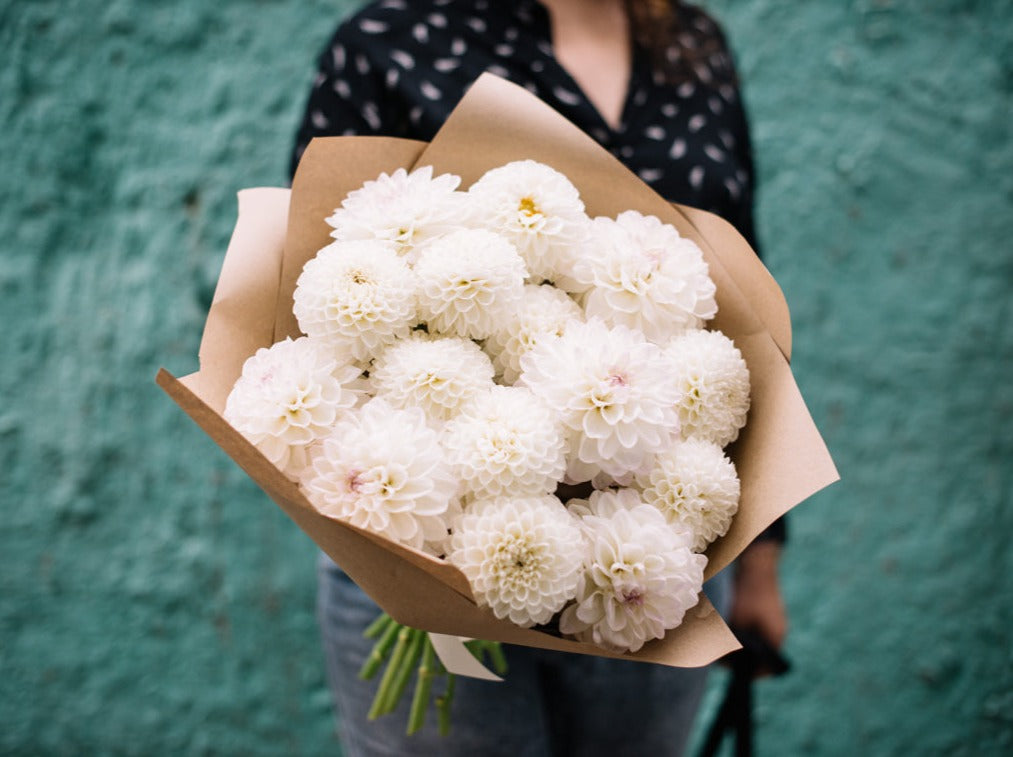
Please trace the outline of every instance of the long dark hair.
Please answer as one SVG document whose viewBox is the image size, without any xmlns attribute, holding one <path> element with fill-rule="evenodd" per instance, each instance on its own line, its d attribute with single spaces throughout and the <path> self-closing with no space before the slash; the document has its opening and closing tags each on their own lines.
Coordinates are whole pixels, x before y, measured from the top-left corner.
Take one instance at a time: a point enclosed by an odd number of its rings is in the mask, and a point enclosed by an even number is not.
<svg viewBox="0 0 1013 757">
<path fill-rule="evenodd" d="M 716 23 L 700 9 L 688 6 L 679 0 L 624 0 L 631 27 L 631 33 L 636 43 L 649 52 L 655 71 L 670 84 L 716 77 L 726 80 L 734 79 L 733 67 L 728 59 L 722 34 Z"/>
</svg>

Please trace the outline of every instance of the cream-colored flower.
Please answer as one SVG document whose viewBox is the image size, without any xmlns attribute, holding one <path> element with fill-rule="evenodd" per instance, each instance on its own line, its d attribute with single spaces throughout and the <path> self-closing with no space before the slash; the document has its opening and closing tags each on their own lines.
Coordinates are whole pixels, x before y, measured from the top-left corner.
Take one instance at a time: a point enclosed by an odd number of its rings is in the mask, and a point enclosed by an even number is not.
<svg viewBox="0 0 1013 757">
<path fill-rule="evenodd" d="M 585 541 L 584 570 L 577 588 L 576 603 L 565 608 L 559 621 L 562 632 L 611 650 L 636 652 L 649 640 L 663 637 L 665 632 L 680 625 L 686 611 L 697 603 L 702 586 L 706 557 L 691 552 L 687 533 L 671 529 L 657 509 L 644 505 L 631 508 L 619 507 L 608 517 L 589 515 L 581 520 Z"/>
<path fill-rule="evenodd" d="M 309 464 L 303 473 L 301 484 L 312 504 L 322 512 L 401 543 L 439 555 L 444 548 L 457 487 L 440 445 L 437 432 L 428 427 L 424 414 L 417 408 L 395 409 L 381 399 L 373 399 L 338 423 L 331 434 L 315 448 Z"/>
<path fill-rule="evenodd" d="M 358 361 L 367 361 L 387 344 L 407 336 L 416 319 L 418 284 L 417 279 L 404 261 L 386 244 L 373 240 L 334 242 L 324 248 L 306 264 L 296 284 L 293 310 L 301 329 L 309 336 L 331 342 L 340 349 L 350 351 Z"/>
<path fill-rule="evenodd" d="M 608 518 L 620 510 L 628 510 L 645 504 L 639 492 L 629 488 L 621 488 L 617 489 L 604 489 L 593 491 L 588 499 L 571 499 L 565 504 L 572 515 L 582 518 L 589 516 Z"/>
<path fill-rule="evenodd" d="M 546 165 L 530 160 L 521 160 L 492 169 L 471 186 L 468 193 L 476 203 L 476 219 L 489 230 L 505 236 L 514 244 L 524 260 L 534 283 L 550 280 L 569 270 L 587 233 L 588 220 L 578 191 L 565 175 Z"/>
<path fill-rule="evenodd" d="M 577 522 L 554 496 L 488 499 L 472 503 L 454 524 L 449 561 L 461 569 L 466 576 L 479 605 L 490 607 L 496 616 L 524 627 L 545 623 L 573 597 L 581 573 L 583 552 L 580 529 Z"/>
<path fill-rule="evenodd" d="M 521 372 L 521 357 L 541 341 L 562 336 L 565 331 L 567 322 L 574 320 L 583 320 L 583 314 L 579 306 L 564 292 L 550 285 L 536 285 L 528 284 L 524 288 L 521 300 L 512 312 L 503 319 L 485 342 L 483 348 L 491 356 L 498 375 L 508 384 L 515 384 Z"/>
<path fill-rule="evenodd" d="M 559 421 L 549 409 L 528 390 L 520 387 L 494 386 L 471 401 L 445 426 L 444 443 L 455 474 L 462 483 L 464 495 L 477 499 L 506 495 L 519 496 L 548 494 L 554 491 L 565 470 L 565 446 Z"/>
<path fill-rule="evenodd" d="M 519 383 L 528 387 L 558 413 L 570 432 L 567 479 L 571 482 L 591 480 L 597 469 L 618 478 L 641 468 L 650 455 L 667 447 L 678 432 L 678 417 L 674 409 L 676 392 L 666 373 L 660 349 L 646 341 L 641 333 L 619 326 L 610 328 L 598 318 L 585 323 L 571 322 L 562 338 L 538 344 L 521 359 L 523 370 Z"/>
<path fill-rule="evenodd" d="M 361 392 L 357 382 L 362 370 L 350 364 L 350 358 L 340 359 L 330 345 L 305 337 L 294 340 L 288 339 L 258 351 L 244 362 L 241 375 L 228 396 L 224 411 L 224 418 L 261 450 L 269 460 L 291 478 L 297 477 L 305 459 L 305 448 L 328 433 L 341 414 L 356 404 Z"/>
<path fill-rule="evenodd" d="M 502 236 L 480 229 L 462 229 L 433 241 L 420 253 L 413 269 L 420 282 L 419 299 L 420 319 L 426 322 L 430 332 L 479 339 L 485 339 L 500 322 L 514 311 L 522 296 L 526 272 L 523 261 L 512 244 Z"/>
<path fill-rule="evenodd" d="M 699 328 L 716 314 L 715 287 L 700 249 L 694 242 L 681 236 L 673 226 L 663 223 L 656 217 L 630 210 L 620 214 L 615 220 L 603 217 L 594 218 L 590 238 L 574 268 L 574 277 L 588 289 L 583 298 L 586 315 L 600 317 L 610 324 L 619 324 L 642 331 L 650 341 L 661 343 L 691 328 Z"/>
<path fill-rule="evenodd" d="M 370 371 L 370 384 L 376 396 L 385 398 L 394 407 L 420 407 L 432 422 L 439 424 L 458 412 L 462 406 L 478 394 L 492 388 L 494 370 L 490 360 L 475 343 L 467 339 L 455 337 L 435 337 L 415 331 L 408 339 L 399 340 L 390 345 L 376 358 Z"/>
<path fill-rule="evenodd" d="M 665 355 L 671 365 L 671 379 L 678 392 L 676 404 L 684 438 L 697 437 L 711 441 L 724 448 L 736 439 L 741 428 L 745 425 L 750 403 L 750 384 L 748 368 L 740 352 L 729 338 L 720 332 L 698 330 L 688 332 L 665 346 Z"/>
<path fill-rule="evenodd" d="M 693 534 L 693 551 L 701 552 L 713 541 L 726 533 L 738 508 L 740 493 L 740 482 L 734 465 L 725 455 L 718 445 L 702 439 L 690 438 L 657 455 L 644 483 L 643 500 L 659 509 L 670 524 L 687 529 Z"/>
<path fill-rule="evenodd" d="M 388 243 L 411 264 L 414 260 L 419 249 L 428 242 L 461 227 L 467 220 L 469 202 L 465 193 L 456 191 L 461 178 L 450 173 L 433 177 L 433 166 L 423 166 L 409 173 L 402 168 L 389 175 L 383 172 L 376 180 L 367 181 L 360 189 L 350 192 L 339 208 L 325 220 L 335 229 L 330 236 L 340 240 L 374 239 Z"/>
</svg>

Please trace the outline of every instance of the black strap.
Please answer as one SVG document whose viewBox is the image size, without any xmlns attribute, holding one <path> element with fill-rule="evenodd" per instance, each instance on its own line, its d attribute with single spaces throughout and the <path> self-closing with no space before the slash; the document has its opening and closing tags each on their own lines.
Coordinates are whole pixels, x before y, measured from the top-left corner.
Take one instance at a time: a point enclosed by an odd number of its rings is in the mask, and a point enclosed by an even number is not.
<svg viewBox="0 0 1013 757">
<path fill-rule="evenodd" d="M 752 757 L 753 745 L 753 704 L 752 685 L 757 673 L 762 670 L 776 676 L 782 675 L 790 669 L 790 663 L 760 635 L 751 631 L 734 631 L 744 647 L 729 655 L 726 661 L 731 666 L 732 671 L 724 699 L 715 718 L 708 731 L 706 739 L 698 757 L 715 757 L 725 735 L 730 732 L 735 733 L 735 757 Z"/>
</svg>

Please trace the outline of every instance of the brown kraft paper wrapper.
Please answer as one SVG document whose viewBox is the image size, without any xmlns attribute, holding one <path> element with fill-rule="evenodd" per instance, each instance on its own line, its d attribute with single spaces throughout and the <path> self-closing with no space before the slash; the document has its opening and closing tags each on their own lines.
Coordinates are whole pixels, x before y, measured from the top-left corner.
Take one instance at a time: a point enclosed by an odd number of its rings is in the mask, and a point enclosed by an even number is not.
<svg viewBox="0 0 1013 757">
<path fill-rule="evenodd" d="M 433 164 L 434 174 L 457 173 L 465 189 L 487 170 L 514 160 L 534 159 L 561 171 L 577 186 L 590 216 L 614 216 L 630 208 L 658 217 L 701 246 L 717 288 L 718 316 L 708 325 L 733 339 L 749 365 L 752 396 L 747 425 L 729 451 L 743 484 L 740 508 L 728 533 L 708 547 L 707 579 L 731 562 L 767 526 L 800 502 L 838 479 L 837 471 L 801 397 L 789 367 L 791 336 L 789 314 L 782 292 L 745 241 L 729 224 L 712 214 L 668 203 L 590 138 L 527 91 L 488 74 L 474 84 L 430 144 L 376 136 L 315 139 L 304 154 L 291 189 L 246 189 L 239 195 L 239 218 L 226 255 L 200 347 L 200 371 L 178 379 L 162 368 L 156 381 L 205 432 L 383 609 L 400 623 L 438 633 L 506 642 L 549 649 L 688 667 L 706 665 L 740 646 L 704 595 L 679 626 L 632 654 L 618 654 L 584 643 L 517 626 L 476 605 L 465 576 L 451 564 L 317 512 L 298 488 L 222 418 L 225 401 L 246 360 L 259 348 L 300 333 L 291 309 L 295 282 L 304 264 L 331 240 L 325 220 L 350 192 L 381 173 Z"/>
</svg>

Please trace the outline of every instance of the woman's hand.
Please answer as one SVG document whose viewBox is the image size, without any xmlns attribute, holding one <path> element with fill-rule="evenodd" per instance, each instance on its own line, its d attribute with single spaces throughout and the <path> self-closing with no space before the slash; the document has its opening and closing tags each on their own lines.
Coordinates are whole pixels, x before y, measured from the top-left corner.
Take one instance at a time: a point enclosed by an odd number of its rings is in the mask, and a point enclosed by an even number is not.
<svg viewBox="0 0 1013 757">
<path fill-rule="evenodd" d="M 780 649 L 787 634 L 788 626 L 787 614 L 779 586 L 778 569 L 781 545 L 774 541 L 762 541 L 750 545 L 738 558 L 734 598 L 729 619 L 731 626 L 757 631 L 774 649 Z"/>
</svg>

